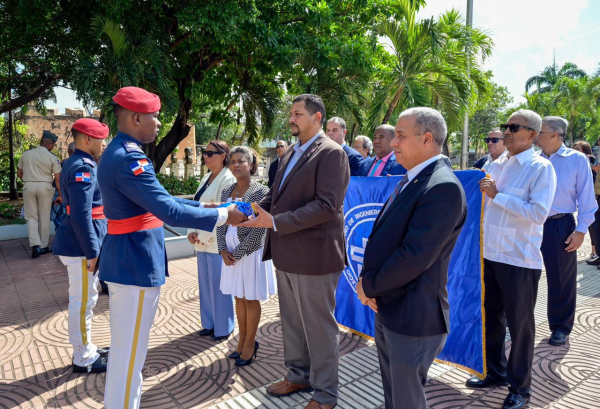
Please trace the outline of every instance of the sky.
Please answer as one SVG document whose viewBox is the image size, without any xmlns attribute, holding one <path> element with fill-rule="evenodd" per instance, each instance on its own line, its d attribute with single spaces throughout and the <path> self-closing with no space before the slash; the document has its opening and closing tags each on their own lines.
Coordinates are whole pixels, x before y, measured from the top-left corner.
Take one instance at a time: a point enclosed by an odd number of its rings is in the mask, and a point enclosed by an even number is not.
<svg viewBox="0 0 600 409">
<path fill-rule="evenodd" d="M 541 72 L 546 67 L 552 64 L 554 51 L 558 67 L 567 62 L 573 62 L 590 75 L 600 67 L 600 0 L 473 0 L 473 26 L 486 31 L 491 37 L 495 44 L 492 57 L 482 65 L 494 73 L 494 82 L 508 88 L 516 103 L 524 102 L 525 84 L 528 78 Z M 427 0 L 427 4 L 420 12 L 420 17 L 425 18 L 439 15 L 448 9 L 457 8 L 466 19 L 467 0 Z"/>
<path fill-rule="evenodd" d="M 473 25 L 487 32 L 492 38 L 495 44 L 492 57 L 483 64 L 484 68 L 493 72 L 494 82 L 508 88 L 516 104 L 524 101 L 525 82 L 530 77 L 539 73 L 553 62 L 553 52 L 558 66 L 571 61 L 590 74 L 600 68 L 600 0 L 473 0 Z M 466 18 L 466 8 L 467 0 L 427 0 L 427 4 L 418 14 L 423 18 L 437 16 L 450 9 L 457 8 Z M 72 91 L 62 88 L 56 88 L 57 102 L 47 101 L 47 107 L 59 107 L 59 112 L 63 113 L 65 108 L 82 108 Z"/>
</svg>

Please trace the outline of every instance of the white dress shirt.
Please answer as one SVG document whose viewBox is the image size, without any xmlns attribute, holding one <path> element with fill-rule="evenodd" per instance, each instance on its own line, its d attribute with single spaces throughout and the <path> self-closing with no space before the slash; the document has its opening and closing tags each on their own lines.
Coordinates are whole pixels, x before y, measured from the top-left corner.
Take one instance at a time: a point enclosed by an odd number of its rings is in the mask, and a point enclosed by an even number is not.
<svg viewBox="0 0 600 409">
<path fill-rule="evenodd" d="M 491 154 L 488 153 L 486 162 L 484 164 L 482 167 L 482 170 L 488 172 L 491 165 L 494 161 L 492 158 Z M 506 150 L 495 160 L 498 160 L 502 158 L 507 156 L 508 151 Z"/>
<path fill-rule="evenodd" d="M 541 269 L 543 265 L 542 257 L 540 249 L 543 235 L 543 225 L 547 218 L 553 201 L 556 189 L 556 175 L 551 163 L 537 154 L 533 147 L 515 156 L 500 158 L 494 161 L 488 172 L 494 181 L 499 192 L 494 199 L 487 198 L 484 216 L 484 259 L 531 269 Z"/>
<path fill-rule="evenodd" d="M 443 157 L 442 153 L 428 159 L 423 162 L 422 162 L 409 170 L 408 170 L 406 175 L 408 179 L 407 183 L 404 184 L 401 191 L 400 192 L 406 188 L 406 187 L 423 169 L 432 163 Z"/>
<path fill-rule="evenodd" d="M 573 149 L 568 148 L 563 144 L 556 153 L 551 154 L 549 158 L 542 152 L 539 154 L 543 157 L 549 159 L 553 166 L 557 177 L 557 185 L 556 192 L 549 216 L 564 213 L 573 213 L 577 212 L 577 224 L 576 231 L 586 234 L 590 225 L 595 221 L 595 213 L 598 208 L 597 202 L 595 198 L 593 178 L 589 160 L 584 154 Z"/>
</svg>

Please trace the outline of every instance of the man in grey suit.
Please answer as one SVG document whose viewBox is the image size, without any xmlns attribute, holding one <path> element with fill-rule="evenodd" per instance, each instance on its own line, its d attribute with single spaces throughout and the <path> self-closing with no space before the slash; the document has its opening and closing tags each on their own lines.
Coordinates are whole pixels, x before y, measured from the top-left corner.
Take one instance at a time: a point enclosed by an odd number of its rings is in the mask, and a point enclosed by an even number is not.
<svg viewBox="0 0 600 409">
<path fill-rule="evenodd" d="M 436 356 L 442 351 L 449 331 L 449 308 L 447 288 L 449 260 L 458 236 L 466 220 L 467 210 L 465 196 L 462 186 L 454 174 L 446 158 L 441 155 L 441 148 L 447 132 L 445 121 L 438 111 L 428 108 L 412 108 L 401 113 L 395 129 L 395 136 L 392 143 L 398 163 L 406 168 L 407 172 L 378 215 L 365 249 L 363 270 L 356 289 L 360 301 L 376 311 L 375 334 L 383 382 L 386 409 L 427 409 L 423 387 L 427 380 L 427 372 Z"/>
<path fill-rule="evenodd" d="M 314 391 L 312 399 L 305 409 L 331 409 L 337 404 L 338 392 L 339 331 L 334 314 L 337 283 L 345 264 L 345 246 L 342 207 L 350 176 L 348 158 L 341 146 L 324 135 L 325 107 L 320 97 L 305 93 L 294 99 L 290 113 L 291 132 L 299 140 L 285 151 L 269 194 L 259 203 L 258 216 L 241 225 L 245 226 L 269 228 L 264 251 L 264 260 L 272 259 L 276 268 L 284 348 L 285 365 L 288 370 L 285 380 L 269 385 L 267 392 L 274 396 L 285 396 L 302 391 Z"/>
</svg>

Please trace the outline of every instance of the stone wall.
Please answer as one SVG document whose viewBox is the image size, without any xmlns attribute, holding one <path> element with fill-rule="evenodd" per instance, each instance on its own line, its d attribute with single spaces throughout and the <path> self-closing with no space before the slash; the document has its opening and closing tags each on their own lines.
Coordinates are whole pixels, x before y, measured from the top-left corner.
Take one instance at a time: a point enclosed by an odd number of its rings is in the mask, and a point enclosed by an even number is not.
<svg viewBox="0 0 600 409">
<path fill-rule="evenodd" d="M 21 122 L 29 127 L 27 133 L 33 138 L 40 139 L 44 130 L 48 130 L 58 136 L 58 140 L 55 147 L 55 150 L 60 160 L 65 160 L 68 156 L 67 150 L 69 145 L 73 140 L 71 136 L 71 128 L 74 122 L 83 117 L 99 118 L 100 112 L 95 110 L 91 115 L 84 109 L 76 109 L 66 108 L 64 114 L 59 114 L 58 108 L 47 108 L 47 113 L 45 116 L 38 112 L 32 104 L 28 108 L 27 113 L 21 116 Z M 192 148 L 192 153 L 193 163 L 196 164 L 195 126 L 192 126 L 188 135 L 178 146 L 177 158 L 179 162 L 183 163 L 185 158 L 185 148 L 188 147 Z M 170 156 L 164 163 L 170 164 Z"/>
</svg>

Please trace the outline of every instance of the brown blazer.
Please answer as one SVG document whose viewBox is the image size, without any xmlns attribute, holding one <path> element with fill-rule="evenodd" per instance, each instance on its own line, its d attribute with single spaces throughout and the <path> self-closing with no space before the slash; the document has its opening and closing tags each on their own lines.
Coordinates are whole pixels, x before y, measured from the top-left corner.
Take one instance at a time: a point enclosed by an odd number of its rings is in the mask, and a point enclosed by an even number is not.
<svg viewBox="0 0 600 409">
<path fill-rule="evenodd" d="M 276 230 L 272 229 L 268 230 L 263 259 L 268 260 L 272 259 L 276 268 L 289 273 L 308 275 L 323 275 L 342 271 L 345 265 L 346 255 L 343 227 L 343 204 L 350 174 L 347 156 L 340 145 L 329 139 L 321 130 L 321 134 L 301 157 L 289 174 L 281 186 L 281 182 L 290 159 L 294 151 L 295 144 L 289 147 L 282 158 L 276 174 L 274 182 L 267 196 L 260 203 L 261 207 L 273 214 Z"/>
</svg>

